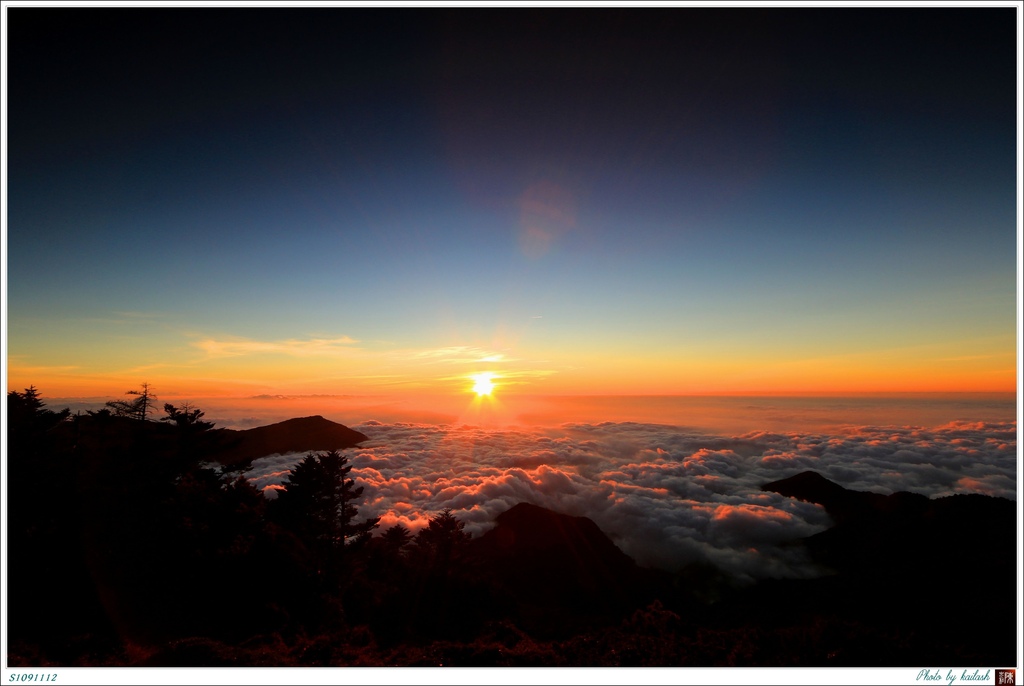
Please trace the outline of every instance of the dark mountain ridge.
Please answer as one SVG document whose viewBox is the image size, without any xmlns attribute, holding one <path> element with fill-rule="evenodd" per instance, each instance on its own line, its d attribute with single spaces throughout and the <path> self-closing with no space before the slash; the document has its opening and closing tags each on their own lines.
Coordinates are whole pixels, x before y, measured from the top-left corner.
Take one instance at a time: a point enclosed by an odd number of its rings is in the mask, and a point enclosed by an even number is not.
<svg viewBox="0 0 1024 686">
<path fill-rule="evenodd" d="M 182 428 L 163 421 L 140 421 L 136 419 L 105 414 L 78 416 L 53 428 L 54 438 L 64 449 L 95 450 L 101 447 L 105 449 L 127 449 L 141 440 L 168 446 L 178 443 L 180 448 L 195 451 L 207 460 L 232 468 L 244 468 L 254 459 L 270 455 L 294 452 L 342 450 L 351 448 L 369 439 L 366 435 L 318 415 L 293 419 L 245 430 L 218 428 L 198 431 L 191 427 Z"/>
<path fill-rule="evenodd" d="M 353 447 L 369 439 L 366 435 L 335 422 L 330 421 L 319 415 L 290 419 L 277 423 L 245 430 L 221 429 L 224 447 L 213 456 L 216 461 L 226 466 L 234 467 L 248 463 L 257 458 L 269 455 L 292 452 L 341 450 Z"/>
<path fill-rule="evenodd" d="M 979 494 L 956 494 L 932 499 L 920 494 L 902 491 L 888 495 L 847 489 L 812 471 L 805 471 L 791 477 L 764 484 L 762 490 L 822 505 L 838 526 L 877 526 L 879 537 L 886 537 L 896 523 L 905 522 L 928 528 L 940 527 L 945 538 L 959 534 L 972 538 L 977 535 L 1005 529 L 1004 521 L 1014 526 L 1016 503 L 1009 499 Z M 1008 531 L 1002 531 L 1004 537 Z"/>
<path fill-rule="evenodd" d="M 847 489 L 813 471 L 805 471 L 790 477 L 764 484 L 762 490 L 822 505 L 837 524 L 873 517 L 921 515 L 929 506 L 929 499 L 923 495 L 903 491 L 888 495 Z"/>
<path fill-rule="evenodd" d="M 1014 550 L 1016 546 L 1016 503 L 1008 499 L 977 494 L 959 494 L 932 499 L 920 494 L 901 492 L 886 495 L 846 489 L 813 471 L 806 471 L 792 477 L 764 484 L 762 489 L 822 505 L 836 522 L 836 526 L 803 540 L 816 559 L 835 569 L 874 574 L 895 570 L 908 573 L 920 567 L 923 559 L 939 550 Z M 991 564 L 985 565 L 986 575 L 1015 573 L 1014 564 L 1004 565 L 993 559 Z"/>
<path fill-rule="evenodd" d="M 560 595 L 569 591 L 591 593 L 624 583 L 637 573 L 638 568 L 634 561 L 619 549 L 590 518 L 566 515 L 538 506 L 523 502 L 496 516 L 496 526 L 477 539 L 476 550 L 494 565 L 493 573 L 510 586 L 530 585 L 530 593 L 536 592 L 536 578 L 544 578 L 544 589 Z"/>
<path fill-rule="evenodd" d="M 914 631 L 923 636 L 936 632 L 930 640 L 947 641 L 954 633 L 940 634 L 936 627 L 946 626 L 950 617 L 972 617 L 981 608 L 1013 607 L 1017 576 L 1015 553 L 1017 545 L 1016 504 L 1013 500 L 978 494 L 959 494 L 931 499 L 923 495 L 903 492 L 887 495 L 848 490 L 811 471 L 763 485 L 762 489 L 822 505 L 837 525 L 798 542 L 831 576 L 801 585 L 803 597 L 817 595 L 843 616 L 878 625 L 886 630 Z M 977 662 L 991 661 L 994 655 L 1013 655 L 1015 641 L 1012 610 L 1005 616 L 988 615 L 991 620 L 971 624 L 970 641 L 961 633 L 959 639 L 977 651 Z M 914 656 L 906 653 L 897 659 L 913 662 Z M 872 656 L 850 657 L 855 662 Z"/>
<path fill-rule="evenodd" d="M 472 542 L 473 555 L 480 572 L 497 587 L 505 598 L 515 604 L 518 624 L 536 635 L 568 635 L 598 624 L 620 620 L 628 613 L 651 602 L 668 587 L 670 575 L 664 572 L 642 569 L 626 554 L 589 518 L 564 514 L 522 501 L 495 517 L 496 526 Z"/>
</svg>

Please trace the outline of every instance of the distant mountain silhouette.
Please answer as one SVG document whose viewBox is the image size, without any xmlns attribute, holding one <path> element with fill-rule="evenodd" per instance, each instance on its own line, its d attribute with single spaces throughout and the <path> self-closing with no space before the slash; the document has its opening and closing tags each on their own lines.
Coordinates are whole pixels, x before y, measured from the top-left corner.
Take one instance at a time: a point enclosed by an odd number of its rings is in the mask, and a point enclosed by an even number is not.
<svg viewBox="0 0 1024 686">
<path fill-rule="evenodd" d="M 245 430 L 221 429 L 222 443 L 225 447 L 214 455 L 215 460 L 226 466 L 238 466 L 267 455 L 293 452 L 339 450 L 349 448 L 369 439 L 364 434 L 316 415 L 310 417 L 296 418 L 273 424 Z"/>
<path fill-rule="evenodd" d="M 817 561 L 855 583 L 900 594 L 900 600 L 917 597 L 925 605 L 947 595 L 952 588 L 971 588 L 971 596 L 994 605 L 1008 601 L 1004 594 L 1015 586 L 1017 570 L 1013 553 L 1017 546 L 1017 504 L 1010 500 L 975 494 L 932 499 L 902 491 L 889 496 L 848 489 L 814 472 L 804 472 L 792 477 L 765 484 L 762 488 L 786 496 L 820 504 L 838 524 L 802 541 Z"/>
<path fill-rule="evenodd" d="M 479 540 L 478 547 L 490 557 L 504 565 L 521 568 L 537 565 L 560 576 L 566 575 L 572 578 L 573 585 L 593 590 L 608 583 L 621 581 L 623 577 L 635 573 L 637 567 L 633 560 L 619 549 L 590 518 L 565 515 L 529 503 L 519 503 L 496 517 L 496 527 L 485 533 Z"/>
<path fill-rule="evenodd" d="M 837 524 L 872 517 L 921 515 L 929 506 L 929 499 L 923 495 L 906 492 L 900 492 L 889 495 L 847 489 L 827 479 L 814 471 L 804 471 L 794 476 L 763 485 L 762 490 L 775 492 L 785 496 L 819 504 L 823 506 Z"/>
</svg>

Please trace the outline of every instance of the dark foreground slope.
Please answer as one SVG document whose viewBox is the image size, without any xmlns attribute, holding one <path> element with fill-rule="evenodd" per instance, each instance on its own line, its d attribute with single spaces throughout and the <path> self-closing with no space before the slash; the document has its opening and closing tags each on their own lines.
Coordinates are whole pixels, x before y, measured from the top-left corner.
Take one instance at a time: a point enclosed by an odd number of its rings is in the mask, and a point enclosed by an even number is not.
<svg viewBox="0 0 1024 686">
<path fill-rule="evenodd" d="M 287 517 L 237 472 L 209 469 L 211 461 L 238 464 L 261 454 L 339 448 L 338 440 L 358 440 L 362 435 L 316 417 L 234 434 L 207 428 L 97 416 L 68 421 L 9 420 L 8 493 L 8 663 L 12 666 L 538 666 L 838 666 L 1007 665 L 1016 661 L 1014 601 L 1016 533 L 1013 502 L 981 496 L 957 496 L 932 500 L 913 494 L 860 494 L 808 473 L 765 487 L 822 504 L 837 522 L 833 529 L 791 544 L 817 560 L 824 575 L 813 579 L 767 581 L 743 588 L 706 564 L 668 572 L 641 569 L 590 520 L 521 503 L 499 515 L 492 530 L 475 540 L 464 535 L 456 513 L 441 513 L 416 534 L 397 529 L 343 544 L 314 518 Z"/>
<path fill-rule="evenodd" d="M 907 642 L 866 641 L 861 645 L 848 646 L 841 659 L 856 664 L 919 664 L 956 658 L 964 664 L 1012 664 L 1017 640 L 1013 607 L 1017 585 L 1016 550 L 1016 502 L 972 493 L 932 499 L 905 491 L 887 495 L 845 489 L 814 472 L 804 472 L 789 478 L 765 484 L 762 489 L 822 505 L 836 522 L 834 527 L 799 542 L 826 571 L 827 577 L 803 583 L 802 603 L 820 604 L 822 611 L 879 628 L 879 636 L 895 636 Z"/>
</svg>

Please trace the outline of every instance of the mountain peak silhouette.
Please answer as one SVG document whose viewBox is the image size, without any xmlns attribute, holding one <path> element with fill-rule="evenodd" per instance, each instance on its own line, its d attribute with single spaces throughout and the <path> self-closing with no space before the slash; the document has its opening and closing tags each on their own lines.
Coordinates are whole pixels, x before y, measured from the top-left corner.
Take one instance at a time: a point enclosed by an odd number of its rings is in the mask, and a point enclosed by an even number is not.
<svg viewBox="0 0 1024 686">
<path fill-rule="evenodd" d="M 590 518 L 567 515 L 527 503 L 519 503 L 496 517 L 496 526 L 473 543 L 483 566 L 481 571 L 503 588 L 505 593 L 522 607 L 530 607 L 538 631 L 568 626 L 565 611 L 576 613 L 576 617 L 614 617 L 651 591 L 646 574 Z"/>
<path fill-rule="evenodd" d="M 238 466 L 267 455 L 293 452 L 339 450 L 352 447 L 369 439 L 366 435 L 318 415 L 296 418 L 247 430 L 222 430 L 226 447 L 215 456 L 215 460 L 226 466 Z"/>
<path fill-rule="evenodd" d="M 889 495 L 847 489 L 816 472 L 808 470 L 784 479 L 771 482 L 763 485 L 761 490 L 775 492 L 785 496 L 791 497 L 821 505 L 837 523 L 841 523 L 871 517 L 919 514 L 928 505 L 928 498 L 922 495 L 906 492 L 900 492 Z"/>
<path fill-rule="evenodd" d="M 570 550 L 574 559 L 580 563 L 598 564 L 617 569 L 632 566 L 632 560 L 618 549 L 591 519 L 558 513 L 546 508 L 523 502 L 516 505 L 496 517 L 497 527 L 488 533 L 493 539 L 498 550 L 511 555 L 523 555 L 533 553 L 557 554 L 561 551 Z"/>
<path fill-rule="evenodd" d="M 1001 577 L 1002 588 L 1012 585 L 1015 569 L 1014 559 L 1002 551 L 1014 551 L 1016 538 L 1015 502 L 1007 499 L 979 494 L 957 494 L 931 499 L 921 494 L 899 492 L 887 495 L 846 489 L 814 472 L 803 472 L 794 476 L 763 485 L 761 489 L 821 504 L 835 521 L 837 525 L 803 540 L 813 557 L 828 567 L 873 583 L 882 578 L 916 578 L 919 590 L 926 589 L 936 597 L 941 597 L 941 586 L 983 584 Z M 921 575 L 923 560 L 936 551 L 970 551 L 985 557 L 985 564 L 927 565 L 927 575 Z"/>
</svg>

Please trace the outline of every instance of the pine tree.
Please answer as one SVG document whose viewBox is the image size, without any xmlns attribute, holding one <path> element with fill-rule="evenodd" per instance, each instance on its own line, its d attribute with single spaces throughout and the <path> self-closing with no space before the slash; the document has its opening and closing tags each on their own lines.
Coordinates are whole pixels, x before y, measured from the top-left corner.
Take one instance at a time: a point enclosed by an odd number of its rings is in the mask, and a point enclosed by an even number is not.
<svg viewBox="0 0 1024 686">
<path fill-rule="evenodd" d="M 412 538 L 410 531 L 404 525 L 397 524 L 392 526 L 383 532 L 380 543 L 382 547 L 397 554 L 401 551 Z"/>
<path fill-rule="evenodd" d="M 151 392 L 149 383 L 143 383 L 140 390 L 132 390 L 126 391 L 126 395 L 136 396 L 135 400 L 115 400 L 109 401 L 105 404 L 115 415 L 137 419 L 144 422 L 152 411 L 157 399 L 156 395 Z"/>
<path fill-rule="evenodd" d="M 17 426 L 29 429 L 46 430 L 66 419 L 70 414 L 70 410 L 66 408 L 58 412 L 47 409 L 44 402 L 40 398 L 38 390 L 33 385 L 25 389 L 23 394 L 12 390 L 7 394 L 7 411 L 9 426 Z"/>
<path fill-rule="evenodd" d="M 35 386 L 30 386 L 21 393 L 11 390 L 7 396 L 7 415 L 6 422 L 9 445 L 13 456 L 19 456 L 24 449 L 42 449 L 40 444 L 43 434 L 70 417 L 70 410 L 66 408 L 57 412 L 47 409 Z"/>
<path fill-rule="evenodd" d="M 345 456 L 336 451 L 325 453 L 308 455 L 293 468 L 274 504 L 280 523 L 301 538 L 325 566 L 330 566 L 330 562 L 343 554 L 347 545 L 367 540 L 379 521 L 379 516 L 356 523 L 358 514 L 357 503 L 365 490 L 348 477 L 352 467 Z"/>
<path fill-rule="evenodd" d="M 423 564 L 432 572 L 447 575 L 452 565 L 460 559 L 470 539 L 469 534 L 464 531 L 464 523 L 453 515 L 450 507 L 430 519 L 429 525 L 418 533 L 415 540 L 415 548 Z"/>
<path fill-rule="evenodd" d="M 213 428 L 214 423 L 201 420 L 205 413 L 199 409 L 192 407 L 190 403 L 186 402 L 179 408 L 170 403 L 164 403 L 164 410 L 167 416 L 160 419 L 161 421 L 172 422 L 181 429 L 190 429 L 196 431 L 204 431 Z"/>
</svg>

